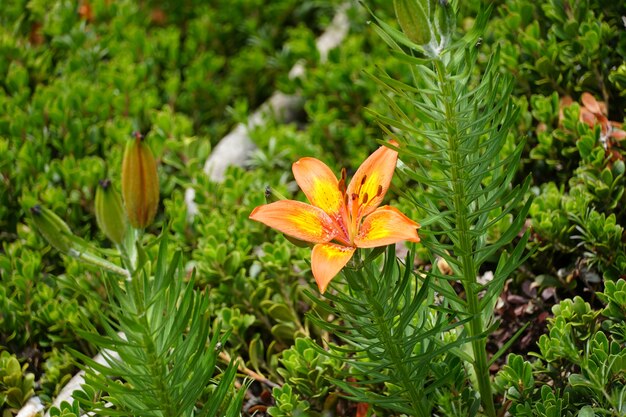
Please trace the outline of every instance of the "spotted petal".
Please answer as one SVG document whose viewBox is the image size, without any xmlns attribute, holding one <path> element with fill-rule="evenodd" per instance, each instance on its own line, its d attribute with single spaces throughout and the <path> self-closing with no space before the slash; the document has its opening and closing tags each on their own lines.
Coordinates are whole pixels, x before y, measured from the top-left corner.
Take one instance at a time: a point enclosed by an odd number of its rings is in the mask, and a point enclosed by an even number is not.
<svg viewBox="0 0 626 417">
<path fill-rule="evenodd" d="M 343 196 L 338 187 L 338 181 L 335 175 L 327 165 L 315 158 L 306 157 L 299 160 L 293 164 L 292 169 L 296 182 L 302 190 L 311 204 L 320 208 L 332 217 L 336 219 L 340 217 L 340 212 L 343 206 Z"/>
<path fill-rule="evenodd" d="M 347 192 L 349 203 L 349 209 L 350 213 L 358 213 L 359 219 L 374 211 L 381 203 L 390 185 L 396 165 L 398 153 L 386 146 L 382 146 L 363 162 L 354 175 L 348 187 Z M 396 142 L 393 141 L 389 143 L 396 146 Z"/>
<path fill-rule="evenodd" d="M 317 283 L 320 291 L 323 294 L 331 280 L 336 276 L 352 257 L 356 248 L 339 245 L 333 243 L 315 244 L 312 253 L 312 260 L 311 262 L 312 272 Z"/>
<path fill-rule="evenodd" d="M 260 206 L 254 209 L 250 215 L 250 219 L 258 221 L 283 233 L 297 239 L 314 243 L 323 243 L 328 242 L 335 238 L 338 232 L 329 216 L 324 211 L 319 208 L 302 202 L 290 200 L 281 200 L 276 202 Z"/>
<path fill-rule="evenodd" d="M 420 225 L 411 220 L 397 209 L 390 206 L 384 206 L 379 208 L 368 216 L 365 219 L 359 230 L 358 236 L 353 240 L 357 246 L 363 248 L 370 248 L 388 245 L 405 240 L 416 242 L 420 241 L 417 231 Z"/>
</svg>

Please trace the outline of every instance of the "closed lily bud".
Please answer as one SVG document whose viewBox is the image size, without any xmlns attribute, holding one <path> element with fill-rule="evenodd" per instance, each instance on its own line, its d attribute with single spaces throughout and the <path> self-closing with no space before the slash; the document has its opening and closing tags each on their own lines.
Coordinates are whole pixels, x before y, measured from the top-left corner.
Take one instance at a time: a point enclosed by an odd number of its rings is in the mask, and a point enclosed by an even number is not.
<svg viewBox="0 0 626 417">
<path fill-rule="evenodd" d="M 455 14 L 452 5 L 447 1 L 440 0 L 435 9 L 435 17 L 436 21 L 435 30 L 436 34 L 439 39 L 439 44 L 443 47 L 447 46 L 452 36 L 455 29 Z"/>
<path fill-rule="evenodd" d="M 150 225 L 154 219 L 158 207 L 159 199 L 159 186 L 155 159 L 149 147 L 143 140 L 142 134 L 136 133 L 134 140 L 128 143 L 125 150 L 122 166 L 122 193 L 128 219 L 131 225 L 135 228 L 143 229 Z"/>
<path fill-rule="evenodd" d="M 34 205 L 30 210 L 31 218 L 34 225 L 47 241 L 52 246 L 61 252 L 68 253 L 72 247 L 72 243 L 69 238 L 72 234 L 71 230 L 65 222 L 52 211 L 45 207 L 38 205 Z"/>
<path fill-rule="evenodd" d="M 96 192 L 95 201 L 95 211 L 97 223 L 102 232 L 113 242 L 119 245 L 123 241 L 127 228 L 127 223 L 120 194 L 115 189 L 112 185 L 110 180 L 106 179 L 99 182 Z"/>
<path fill-rule="evenodd" d="M 446 0 L 394 0 L 394 6 L 396 17 L 401 28 L 407 38 L 416 44 L 423 46 L 426 53 L 432 56 L 437 56 L 441 50 L 447 46 L 451 38 L 454 28 L 454 11 L 451 4 Z"/>
<path fill-rule="evenodd" d="M 393 2 L 397 20 L 406 36 L 413 42 L 419 45 L 424 45 L 429 43 L 431 39 L 430 16 L 430 9 L 434 2 L 431 0 L 395 0 Z"/>
</svg>

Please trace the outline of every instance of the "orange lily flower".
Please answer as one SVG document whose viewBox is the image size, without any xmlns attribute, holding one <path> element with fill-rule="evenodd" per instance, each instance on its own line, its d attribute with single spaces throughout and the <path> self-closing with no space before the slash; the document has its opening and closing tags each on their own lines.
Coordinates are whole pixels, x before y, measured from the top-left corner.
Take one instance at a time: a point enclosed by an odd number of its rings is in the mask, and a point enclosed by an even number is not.
<svg viewBox="0 0 626 417">
<path fill-rule="evenodd" d="M 295 179 L 311 204 L 290 200 L 281 200 L 255 208 L 249 217 L 296 239 L 314 243 L 311 263 L 312 271 L 321 293 L 324 293 L 329 283 L 350 260 L 357 248 L 371 248 L 393 244 L 403 240 L 420 242 L 417 232 L 419 225 L 395 208 L 388 206 L 379 207 L 390 185 L 398 157 L 398 152 L 383 145 L 363 162 L 346 188 L 346 172 L 343 168 L 339 181 L 327 165 L 317 159 L 309 157 L 302 158 L 293 164 L 292 168 Z"/>
</svg>

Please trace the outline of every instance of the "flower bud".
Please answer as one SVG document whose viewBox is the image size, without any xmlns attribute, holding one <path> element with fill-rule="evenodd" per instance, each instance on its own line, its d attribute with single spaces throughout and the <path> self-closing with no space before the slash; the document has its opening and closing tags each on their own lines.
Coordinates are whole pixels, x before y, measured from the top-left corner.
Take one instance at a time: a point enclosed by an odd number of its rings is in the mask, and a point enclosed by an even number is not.
<svg viewBox="0 0 626 417">
<path fill-rule="evenodd" d="M 435 4 L 432 0 L 394 0 L 394 7 L 397 19 L 405 35 L 413 42 L 419 45 L 424 45 L 429 43 L 431 39 L 431 32 L 429 19 L 430 15 L 430 7 Z"/>
<path fill-rule="evenodd" d="M 31 218 L 33 223 L 36 228 L 48 242 L 52 246 L 61 252 L 68 253 L 72 247 L 72 243 L 70 237 L 72 234 L 71 230 L 65 222 L 52 211 L 45 207 L 38 205 L 34 205 L 30 210 Z"/>
<path fill-rule="evenodd" d="M 447 46 L 451 38 L 454 27 L 454 11 L 448 0 L 394 0 L 394 7 L 397 19 L 402 30 L 409 40 L 423 47 L 425 52 L 432 56 L 437 56 L 441 50 Z"/>
<path fill-rule="evenodd" d="M 123 241 L 127 228 L 127 223 L 120 195 L 112 185 L 110 180 L 106 179 L 99 182 L 96 192 L 95 201 L 95 212 L 97 223 L 102 232 L 113 242 L 119 245 Z"/>
<path fill-rule="evenodd" d="M 151 224 L 157 211 L 159 200 L 159 186 L 155 159 L 148 145 L 143 140 L 141 134 L 137 133 L 134 140 L 128 143 L 125 150 L 122 167 L 122 193 L 128 219 L 130 223 L 133 227 L 143 229 Z"/>
</svg>

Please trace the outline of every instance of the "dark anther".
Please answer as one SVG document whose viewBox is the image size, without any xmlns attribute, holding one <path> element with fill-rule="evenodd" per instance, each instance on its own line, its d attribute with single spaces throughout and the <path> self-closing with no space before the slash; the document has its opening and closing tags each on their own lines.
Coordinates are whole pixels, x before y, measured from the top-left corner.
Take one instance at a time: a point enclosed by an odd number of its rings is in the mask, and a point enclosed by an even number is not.
<svg viewBox="0 0 626 417">
<path fill-rule="evenodd" d="M 367 176 L 368 175 L 364 175 L 361 181 L 361 185 L 362 185 L 366 182 Z"/>
<path fill-rule="evenodd" d="M 368 200 L 368 194 L 366 193 L 364 193 L 363 197 L 362 204 L 366 204 Z"/>
<path fill-rule="evenodd" d="M 107 190 L 111 184 L 111 180 L 109 179 L 104 179 L 99 181 L 99 185 L 105 190 Z"/>
<path fill-rule="evenodd" d="M 341 181 L 342 179 L 345 184 L 345 180 L 347 177 L 347 173 L 345 168 L 342 168 L 341 173 Z"/>
<path fill-rule="evenodd" d="M 340 178 L 342 179 L 338 182 L 338 188 L 339 190 L 343 195 L 346 191 L 345 182 L 344 178 Z"/>
<path fill-rule="evenodd" d="M 377 197 L 380 197 L 382 195 L 383 189 L 382 185 L 379 185 L 377 191 Z"/>
<path fill-rule="evenodd" d="M 351 195 L 351 197 L 353 201 L 358 199 L 358 194 L 354 193 Z"/>
</svg>

